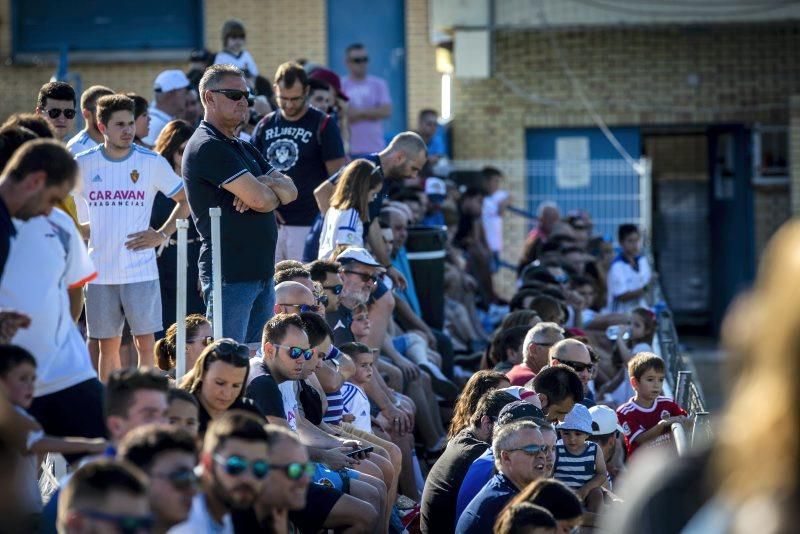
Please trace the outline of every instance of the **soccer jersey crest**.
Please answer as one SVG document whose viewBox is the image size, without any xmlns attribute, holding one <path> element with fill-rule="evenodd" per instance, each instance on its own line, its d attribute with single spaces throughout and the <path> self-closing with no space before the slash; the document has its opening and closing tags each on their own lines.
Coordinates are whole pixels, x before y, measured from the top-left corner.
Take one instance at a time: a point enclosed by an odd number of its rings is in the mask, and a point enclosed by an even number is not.
<svg viewBox="0 0 800 534">
<path fill-rule="evenodd" d="M 138 180 L 140 175 L 136 169 L 135 169 L 131 171 L 130 176 L 131 179 L 133 183 L 136 183 Z"/>
</svg>

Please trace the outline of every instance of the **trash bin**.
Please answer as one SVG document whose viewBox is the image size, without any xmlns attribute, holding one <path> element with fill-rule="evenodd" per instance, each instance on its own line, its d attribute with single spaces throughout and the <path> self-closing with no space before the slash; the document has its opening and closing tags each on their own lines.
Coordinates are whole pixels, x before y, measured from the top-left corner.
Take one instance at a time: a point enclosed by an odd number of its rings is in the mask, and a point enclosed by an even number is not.
<svg viewBox="0 0 800 534">
<path fill-rule="evenodd" d="M 447 241 L 447 235 L 444 227 L 436 226 L 413 226 L 408 228 L 408 236 L 406 244 L 407 255 L 413 275 L 417 296 L 420 303 L 423 319 L 430 327 L 441 330 L 444 325 L 444 271 L 445 245 Z"/>
</svg>

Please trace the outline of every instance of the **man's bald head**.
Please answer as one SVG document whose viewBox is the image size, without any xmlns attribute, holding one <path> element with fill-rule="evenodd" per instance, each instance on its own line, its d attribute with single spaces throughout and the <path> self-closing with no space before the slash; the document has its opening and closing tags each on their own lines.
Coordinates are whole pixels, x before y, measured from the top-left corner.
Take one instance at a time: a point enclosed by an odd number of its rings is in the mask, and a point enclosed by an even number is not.
<svg viewBox="0 0 800 534">
<path fill-rule="evenodd" d="M 554 359 L 560 362 L 576 362 L 590 364 L 591 358 L 588 350 L 585 344 L 575 339 L 565 339 L 552 346 L 549 353 L 549 359 L 551 365 Z"/>
<path fill-rule="evenodd" d="M 316 300 L 312 292 L 307 287 L 300 283 L 293 281 L 286 281 L 276 285 L 275 290 L 276 306 L 288 306 L 290 310 L 286 313 L 299 313 L 299 305 L 316 306 Z"/>
</svg>

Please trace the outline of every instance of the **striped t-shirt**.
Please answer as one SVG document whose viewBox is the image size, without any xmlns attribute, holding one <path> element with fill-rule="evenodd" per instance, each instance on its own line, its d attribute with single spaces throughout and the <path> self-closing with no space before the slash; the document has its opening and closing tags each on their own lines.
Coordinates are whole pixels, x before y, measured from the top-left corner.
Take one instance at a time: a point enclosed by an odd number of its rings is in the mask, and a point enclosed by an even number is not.
<svg viewBox="0 0 800 534">
<path fill-rule="evenodd" d="M 74 156 L 81 152 L 91 149 L 98 145 L 96 141 L 90 137 L 88 131 L 84 129 L 79 132 L 68 141 L 66 145 L 67 148 Z"/>
<path fill-rule="evenodd" d="M 571 454 L 560 439 L 556 446 L 556 459 L 554 473 L 554 478 L 564 483 L 573 489 L 577 489 L 585 484 L 595 476 L 595 469 L 596 455 L 598 450 L 596 443 L 587 441 L 584 451 L 578 455 Z"/>
<path fill-rule="evenodd" d="M 323 422 L 330 424 L 338 425 L 341 423 L 343 410 L 343 400 L 341 388 L 332 393 L 326 393 L 327 403 L 327 409 L 323 417 Z"/>
<path fill-rule="evenodd" d="M 371 416 L 369 399 L 361 387 L 350 382 L 345 382 L 341 389 L 343 400 L 343 405 L 344 413 L 354 415 L 355 419 L 352 424 L 356 428 L 365 432 L 372 433 L 371 422 Z"/>
</svg>

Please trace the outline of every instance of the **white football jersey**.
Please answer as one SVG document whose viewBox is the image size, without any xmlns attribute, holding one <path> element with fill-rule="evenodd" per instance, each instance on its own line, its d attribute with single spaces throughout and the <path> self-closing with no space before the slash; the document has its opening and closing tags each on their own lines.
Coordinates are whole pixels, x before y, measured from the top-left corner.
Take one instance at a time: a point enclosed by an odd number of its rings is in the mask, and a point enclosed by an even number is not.
<svg viewBox="0 0 800 534">
<path fill-rule="evenodd" d="M 82 152 L 88 150 L 97 146 L 99 144 L 91 138 L 86 130 L 81 130 L 67 142 L 66 147 L 74 156 Z"/>
<path fill-rule="evenodd" d="M 181 178 L 177 176 L 165 158 L 155 152 L 134 144 L 128 156 L 120 160 L 112 160 L 106 154 L 102 144 L 75 157 L 81 171 L 82 185 L 78 193 L 85 199 L 88 208 L 90 228 L 89 254 L 98 271 L 98 278 L 92 283 L 103 284 L 125 284 L 159 279 L 154 248 L 135 252 L 124 247 L 130 234 L 148 229 L 155 195 L 159 191 L 168 197 L 173 197 L 183 186 Z"/>
</svg>

